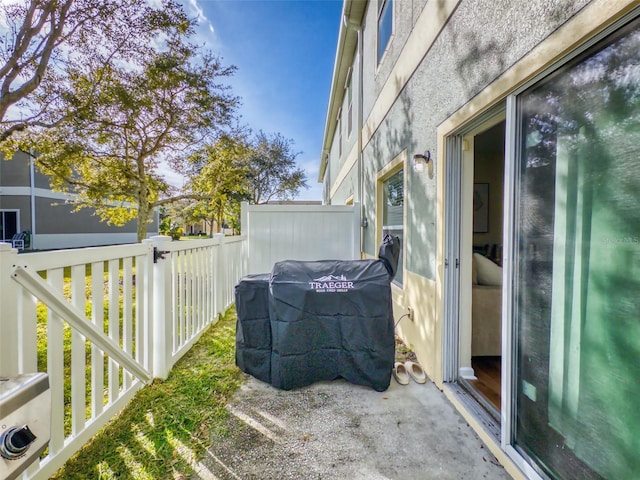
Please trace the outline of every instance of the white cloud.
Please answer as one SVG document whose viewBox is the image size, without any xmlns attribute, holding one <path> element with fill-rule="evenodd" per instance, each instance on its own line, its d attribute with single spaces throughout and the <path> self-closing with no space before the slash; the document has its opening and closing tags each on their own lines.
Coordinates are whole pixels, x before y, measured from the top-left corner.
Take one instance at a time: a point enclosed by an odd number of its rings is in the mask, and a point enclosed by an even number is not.
<svg viewBox="0 0 640 480">
<path fill-rule="evenodd" d="M 205 24 L 208 28 L 211 33 L 215 33 L 215 29 L 212 23 L 206 16 L 202 7 L 199 5 L 198 0 L 189 0 L 187 5 L 189 14 L 195 14 L 197 20 L 200 25 Z"/>
</svg>

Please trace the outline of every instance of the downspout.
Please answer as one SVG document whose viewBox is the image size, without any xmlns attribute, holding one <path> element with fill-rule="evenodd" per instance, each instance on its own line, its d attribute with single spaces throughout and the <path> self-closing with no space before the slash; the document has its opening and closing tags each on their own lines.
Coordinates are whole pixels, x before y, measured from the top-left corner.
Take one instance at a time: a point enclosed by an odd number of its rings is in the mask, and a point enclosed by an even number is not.
<svg viewBox="0 0 640 480">
<path fill-rule="evenodd" d="M 346 27 L 354 29 L 357 36 L 357 74 L 358 78 L 357 91 L 357 98 L 358 106 L 356 118 L 357 138 L 357 173 L 358 179 L 357 196 L 354 196 L 360 204 L 361 214 L 361 224 L 360 247 L 361 257 L 364 250 L 364 230 L 368 223 L 365 213 L 363 194 L 364 177 L 363 160 L 362 130 L 363 124 L 363 66 L 362 25 L 351 20 L 345 15 L 343 15 L 343 22 Z"/>
<path fill-rule="evenodd" d="M 357 140 L 358 158 L 357 162 L 358 168 L 358 197 L 360 202 L 361 214 L 361 247 L 360 245 L 361 257 L 364 250 L 364 245 L 365 229 L 368 221 L 365 214 L 364 201 L 364 175 L 362 134 L 363 124 L 363 56 L 362 25 L 357 29 L 358 35 L 358 90 L 357 135 Z"/>
<path fill-rule="evenodd" d="M 31 151 L 29 156 L 30 180 L 30 214 L 31 226 L 30 247 L 32 251 L 36 249 L 36 209 L 35 186 L 35 159 Z"/>
</svg>

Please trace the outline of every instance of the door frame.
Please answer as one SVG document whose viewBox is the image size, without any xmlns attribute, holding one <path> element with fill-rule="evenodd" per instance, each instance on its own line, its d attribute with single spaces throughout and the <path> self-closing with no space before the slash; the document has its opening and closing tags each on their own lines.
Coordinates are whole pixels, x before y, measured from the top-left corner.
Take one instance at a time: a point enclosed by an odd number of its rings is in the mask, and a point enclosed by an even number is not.
<svg viewBox="0 0 640 480">
<path fill-rule="evenodd" d="M 471 291 L 473 228 L 474 136 L 506 120 L 506 102 L 502 101 L 487 111 L 465 124 L 445 138 L 445 154 L 446 170 L 444 200 L 444 279 L 443 300 L 444 304 L 443 349 L 443 382 L 456 382 L 458 378 L 475 379 L 474 372 L 471 366 Z M 503 355 L 505 343 L 503 342 Z"/>
<path fill-rule="evenodd" d="M 3 213 L 7 212 L 16 214 L 16 233 L 17 233 L 21 232 L 20 221 L 20 209 L 0 209 L 0 212 Z M 4 216 L 3 214 L 1 220 L 0 218 L 0 222 L 2 225 L 2 232 L 3 238 L 7 241 L 11 242 L 11 238 L 12 237 L 6 238 L 4 231 Z M 3 240 L 1 239 L 0 239 L 1 242 Z"/>
</svg>

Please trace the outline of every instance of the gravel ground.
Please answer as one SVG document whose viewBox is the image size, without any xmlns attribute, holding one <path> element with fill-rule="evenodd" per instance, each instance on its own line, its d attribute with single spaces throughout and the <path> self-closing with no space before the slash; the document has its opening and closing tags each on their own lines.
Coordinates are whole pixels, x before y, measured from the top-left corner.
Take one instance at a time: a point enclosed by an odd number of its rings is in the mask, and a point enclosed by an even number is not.
<svg viewBox="0 0 640 480">
<path fill-rule="evenodd" d="M 296 479 L 347 480 L 506 479 L 510 477 L 442 393 L 431 383 L 401 386 L 392 379 L 390 388 L 385 393 L 354 385 L 341 380 L 320 383 L 290 391 L 278 390 L 249 376 L 247 383 L 241 387 L 227 407 L 231 414 L 228 433 L 214 436 L 213 444 L 197 475 L 193 477 L 209 480 L 275 480 Z"/>
</svg>

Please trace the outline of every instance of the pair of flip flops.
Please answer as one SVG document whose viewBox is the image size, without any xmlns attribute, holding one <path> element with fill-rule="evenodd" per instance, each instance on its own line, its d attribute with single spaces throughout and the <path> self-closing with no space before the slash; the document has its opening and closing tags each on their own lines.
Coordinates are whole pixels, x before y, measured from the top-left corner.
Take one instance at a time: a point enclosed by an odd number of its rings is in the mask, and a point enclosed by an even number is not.
<svg viewBox="0 0 640 480">
<path fill-rule="evenodd" d="M 392 371 L 393 376 L 398 383 L 402 385 L 407 385 L 411 379 L 420 384 L 424 384 L 427 378 L 425 373 L 421 366 L 418 363 L 410 361 L 403 362 L 395 362 L 393 372 Z"/>
</svg>

